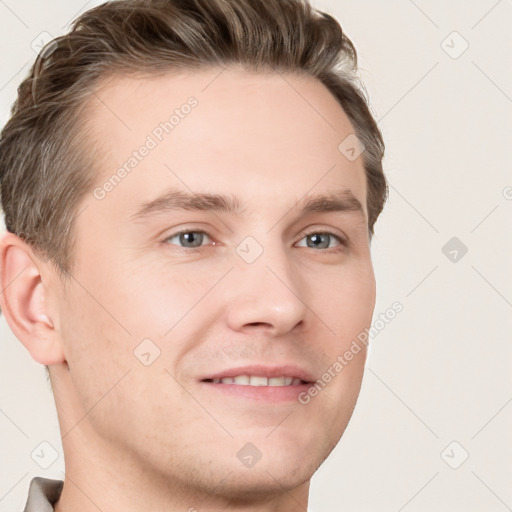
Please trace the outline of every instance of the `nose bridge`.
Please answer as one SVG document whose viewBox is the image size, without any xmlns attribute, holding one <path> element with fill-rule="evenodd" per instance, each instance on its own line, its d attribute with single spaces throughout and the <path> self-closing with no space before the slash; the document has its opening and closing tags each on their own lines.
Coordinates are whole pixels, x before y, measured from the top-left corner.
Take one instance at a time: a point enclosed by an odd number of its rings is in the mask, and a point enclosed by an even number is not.
<svg viewBox="0 0 512 512">
<path fill-rule="evenodd" d="M 237 257 L 236 270 L 237 289 L 232 297 L 228 318 L 233 329 L 241 329 L 249 325 L 266 324 L 267 329 L 271 327 L 277 332 L 284 332 L 292 329 L 299 323 L 305 319 L 306 306 L 302 297 L 303 289 L 299 273 L 294 272 L 293 263 L 288 250 L 277 236 L 265 235 L 263 244 L 253 236 L 246 237 L 236 248 Z M 260 240 L 264 237 L 259 235 Z"/>
</svg>

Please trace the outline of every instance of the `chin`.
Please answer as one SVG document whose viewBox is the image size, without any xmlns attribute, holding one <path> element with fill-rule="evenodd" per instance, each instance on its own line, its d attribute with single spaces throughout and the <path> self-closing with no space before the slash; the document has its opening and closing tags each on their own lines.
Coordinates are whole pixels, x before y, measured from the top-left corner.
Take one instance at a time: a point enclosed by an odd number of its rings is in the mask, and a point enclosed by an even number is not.
<svg viewBox="0 0 512 512">
<path fill-rule="evenodd" d="M 217 496 L 225 496 L 230 505 L 237 505 L 241 506 L 245 503 L 254 503 L 254 501 L 259 501 L 263 504 L 266 500 L 270 501 L 280 495 L 285 491 L 289 492 L 303 485 L 309 486 L 309 482 L 315 471 L 314 467 L 308 468 L 309 464 L 296 466 L 292 468 L 288 466 L 270 464 L 267 466 L 262 465 L 258 469 L 259 463 L 252 468 L 238 467 L 231 472 L 218 491 L 216 491 Z"/>
<path fill-rule="evenodd" d="M 230 476 L 231 483 L 240 485 L 242 489 L 256 493 L 282 493 L 283 489 L 288 490 L 294 489 L 309 480 L 337 443 L 337 440 L 332 440 L 328 443 L 318 435 L 306 441 L 284 432 L 279 436 L 274 433 L 269 436 L 266 431 L 265 436 L 253 437 L 253 441 L 237 446 L 235 464 L 228 469 L 234 472 Z M 250 460 L 250 456 L 260 459 L 255 462 Z M 249 459 L 246 466 L 244 459 Z"/>
</svg>

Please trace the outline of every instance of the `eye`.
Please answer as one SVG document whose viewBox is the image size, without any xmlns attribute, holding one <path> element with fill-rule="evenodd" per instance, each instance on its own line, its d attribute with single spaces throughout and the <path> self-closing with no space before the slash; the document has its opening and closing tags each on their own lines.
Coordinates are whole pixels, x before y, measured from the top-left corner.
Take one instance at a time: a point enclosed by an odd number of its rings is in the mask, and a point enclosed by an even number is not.
<svg viewBox="0 0 512 512">
<path fill-rule="evenodd" d="M 330 249 L 339 250 L 347 244 L 344 239 L 338 235 L 328 232 L 310 232 L 296 245 L 316 249 Z M 164 243 L 173 245 L 177 245 L 183 248 L 190 249 L 196 249 L 204 246 L 206 240 L 211 240 L 208 234 L 202 231 L 183 230 L 165 238 Z M 306 241 L 306 245 L 300 244 L 304 240 Z M 215 246 L 215 241 L 211 243 Z"/>
<path fill-rule="evenodd" d="M 342 247 L 346 245 L 345 241 L 339 236 L 333 233 L 325 232 L 313 232 L 306 235 L 302 240 L 306 240 L 306 246 L 310 248 L 319 249 L 329 249 L 334 248 L 334 249 Z M 336 247 L 332 247 L 331 243 L 333 240 L 338 243 Z"/>
<path fill-rule="evenodd" d="M 172 235 L 164 240 L 165 243 L 169 243 L 174 245 L 181 244 L 181 247 L 194 249 L 202 246 L 205 238 L 209 239 L 209 236 L 205 232 L 199 231 L 190 231 L 184 230 Z M 176 239 L 177 243 L 171 241 Z"/>
</svg>

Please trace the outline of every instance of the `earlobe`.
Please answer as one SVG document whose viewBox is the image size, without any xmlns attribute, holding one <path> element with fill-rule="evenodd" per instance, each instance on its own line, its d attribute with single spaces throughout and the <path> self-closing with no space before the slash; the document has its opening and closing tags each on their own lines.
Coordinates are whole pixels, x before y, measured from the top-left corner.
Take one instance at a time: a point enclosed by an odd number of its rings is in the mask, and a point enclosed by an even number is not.
<svg viewBox="0 0 512 512">
<path fill-rule="evenodd" d="M 40 364 L 49 365 L 65 362 L 65 358 L 60 340 L 50 313 L 47 309 L 46 290 L 41 275 L 36 256 L 28 244 L 12 233 L 5 233 L 0 242 L 0 307 L 12 331 L 30 353 L 33 359 Z"/>
</svg>

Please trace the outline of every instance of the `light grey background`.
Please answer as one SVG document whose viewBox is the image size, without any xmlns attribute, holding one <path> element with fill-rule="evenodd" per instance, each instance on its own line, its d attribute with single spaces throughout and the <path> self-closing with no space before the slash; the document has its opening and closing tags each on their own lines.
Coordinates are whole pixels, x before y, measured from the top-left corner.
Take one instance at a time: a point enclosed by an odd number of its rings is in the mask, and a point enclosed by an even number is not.
<svg viewBox="0 0 512 512">
<path fill-rule="evenodd" d="M 359 52 L 361 72 L 387 144 L 385 167 L 390 183 L 390 199 L 377 225 L 372 249 L 378 285 L 375 318 L 398 299 L 405 309 L 373 339 L 359 401 L 344 438 L 312 480 L 310 511 L 500 512 L 512 509 L 512 374 L 511 370 L 512 284 L 512 175 L 511 171 L 512 97 L 512 4 L 511 0 L 448 1 L 319 0 L 312 3 L 337 17 Z M 0 511 L 22 510 L 31 477 L 38 475 L 63 479 L 64 464 L 55 407 L 43 367 L 32 360 L 1 317 L 0 400 Z M 54 1 L 0 0 L 0 125 L 5 123 L 18 86 L 36 55 L 32 45 L 43 31 L 57 37 L 66 30 L 70 19 L 101 1 L 63 0 Z M 40 468 L 30 455 L 45 440 L 55 448 L 59 456 L 47 470 Z M 441 250 L 455 236 L 455 246 Z M 461 243 L 468 249 L 462 258 Z"/>
</svg>

